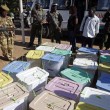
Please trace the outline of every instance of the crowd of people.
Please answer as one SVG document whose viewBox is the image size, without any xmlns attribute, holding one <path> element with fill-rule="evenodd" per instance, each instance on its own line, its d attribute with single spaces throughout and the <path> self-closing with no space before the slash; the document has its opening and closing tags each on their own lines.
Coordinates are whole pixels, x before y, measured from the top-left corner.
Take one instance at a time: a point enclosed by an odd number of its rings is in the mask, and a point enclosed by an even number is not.
<svg viewBox="0 0 110 110">
<path fill-rule="evenodd" d="M 61 43 L 61 39 L 62 33 L 61 26 L 63 19 L 62 15 L 58 12 L 57 8 L 58 4 L 54 3 L 52 5 L 50 10 L 46 13 L 44 11 L 39 3 L 36 3 L 31 13 L 31 30 L 30 41 L 27 47 L 28 48 L 32 47 L 34 42 L 35 36 L 39 37 L 38 38 L 38 42 L 37 46 L 41 45 L 42 43 L 42 37 L 43 27 L 43 23 L 48 22 L 49 30 L 49 37 L 51 38 L 51 42 L 54 42 L 55 39 L 56 43 Z M 15 35 L 14 32 L 14 28 L 15 28 L 12 20 L 11 17 L 7 16 L 7 14 L 9 11 L 9 9 L 6 4 L 5 5 L 1 5 L 0 10 L 1 10 L 0 19 L 0 39 L 1 49 L 3 53 L 3 56 L 7 58 L 8 60 L 12 61 L 13 59 L 13 52 L 14 40 L 13 40 Z M 82 39 L 82 47 L 86 47 L 87 44 L 89 48 L 92 48 L 96 37 L 99 32 L 100 23 L 100 19 L 95 15 L 95 11 L 96 11 L 94 7 L 93 7 L 89 9 L 89 11 L 88 15 L 83 18 L 80 28 L 80 31 L 83 38 Z M 70 16 L 69 17 L 67 26 L 68 32 L 68 36 L 70 43 L 72 46 L 72 51 L 75 52 L 76 50 L 76 38 L 78 22 L 77 12 L 77 8 L 74 6 L 70 6 L 69 11 Z M 107 51 L 110 47 L 110 8 L 105 14 L 103 19 L 101 21 L 105 23 L 104 30 L 103 43 L 101 43 L 100 48 L 101 49 L 103 49 L 105 46 Z"/>
</svg>

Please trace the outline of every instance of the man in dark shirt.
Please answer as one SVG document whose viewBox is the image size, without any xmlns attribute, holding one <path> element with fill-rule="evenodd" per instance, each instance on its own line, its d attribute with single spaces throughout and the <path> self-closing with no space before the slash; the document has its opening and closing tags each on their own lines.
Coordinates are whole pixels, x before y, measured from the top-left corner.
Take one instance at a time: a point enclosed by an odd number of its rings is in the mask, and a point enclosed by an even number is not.
<svg viewBox="0 0 110 110">
<path fill-rule="evenodd" d="M 104 28 L 104 32 L 103 43 L 101 43 L 100 48 L 100 49 L 104 49 L 103 48 L 105 45 L 107 51 L 110 47 L 110 8 L 105 14 L 102 20 L 102 22 L 106 23 L 105 24 Z"/>
<path fill-rule="evenodd" d="M 76 48 L 76 36 L 75 38 L 77 23 L 78 25 L 77 11 L 76 7 L 72 6 L 71 6 L 69 10 L 70 15 L 71 14 L 68 20 L 67 30 L 68 28 L 69 37 L 70 45 L 72 45 L 72 51 L 75 52 Z"/>
</svg>

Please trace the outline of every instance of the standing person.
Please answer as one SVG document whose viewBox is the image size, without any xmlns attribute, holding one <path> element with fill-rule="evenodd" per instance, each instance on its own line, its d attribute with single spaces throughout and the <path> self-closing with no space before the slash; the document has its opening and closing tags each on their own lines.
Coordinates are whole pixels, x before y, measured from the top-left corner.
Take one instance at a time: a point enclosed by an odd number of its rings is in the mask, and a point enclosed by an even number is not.
<svg viewBox="0 0 110 110">
<path fill-rule="evenodd" d="M 86 47 L 87 43 L 88 45 L 88 47 L 91 48 L 93 47 L 93 45 L 95 38 L 99 32 L 100 22 L 99 18 L 95 15 L 95 9 L 93 6 L 89 11 L 89 12 L 87 16 L 83 18 L 83 21 L 82 21 L 80 29 L 81 33 L 83 33 L 82 46 L 85 47 Z"/>
<path fill-rule="evenodd" d="M 32 11 L 31 15 L 33 18 L 33 20 L 31 30 L 30 43 L 29 41 L 28 47 L 29 49 L 32 45 L 33 47 L 34 40 L 36 35 L 38 38 L 38 45 L 41 45 L 42 41 L 42 33 L 43 29 L 42 31 L 42 25 L 45 20 L 45 16 L 44 12 L 39 3 L 38 3 L 36 4 L 35 5 L 35 6 Z"/>
<path fill-rule="evenodd" d="M 68 20 L 68 24 L 67 27 L 69 35 L 70 46 L 71 44 L 72 46 L 72 51 L 74 52 L 76 49 L 76 37 L 75 37 L 77 25 L 78 24 L 77 11 L 76 7 L 74 6 L 70 6 L 69 13 L 70 14 L 71 14 Z"/>
<path fill-rule="evenodd" d="M 101 42 L 100 46 L 100 50 L 101 48 L 102 50 L 105 45 L 107 51 L 110 47 L 110 9 L 108 9 L 108 10 L 105 14 L 102 20 L 102 22 L 106 23 L 105 24 L 104 29 L 104 33 L 103 42 Z"/>
<path fill-rule="evenodd" d="M 61 15 L 57 10 L 57 4 L 55 3 L 53 3 L 51 7 L 51 10 L 47 12 L 47 21 L 49 24 L 49 33 L 51 38 L 51 42 L 54 42 L 54 39 L 56 39 L 56 43 L 61 43 L 61 34 L 62 36 L 61 29 L 61 24 L 63 20 L 62 16 Z"/>
<path fill-rule="evenodd" d="M 3 53 L 3 55 L 7 60 L 11 61 L 15 60 L 13 58 L 13 54 L 14 40 L 14 35 L 15 37 L 14 30 L 14 25 L 11 17 L 7 16 L 7 15 L 9 11 L 9 9 L 6 4 L 5 5 L 1 5 L 1 9 L 0 24 L 0 39 L 1 49 Z"/>
</svg>

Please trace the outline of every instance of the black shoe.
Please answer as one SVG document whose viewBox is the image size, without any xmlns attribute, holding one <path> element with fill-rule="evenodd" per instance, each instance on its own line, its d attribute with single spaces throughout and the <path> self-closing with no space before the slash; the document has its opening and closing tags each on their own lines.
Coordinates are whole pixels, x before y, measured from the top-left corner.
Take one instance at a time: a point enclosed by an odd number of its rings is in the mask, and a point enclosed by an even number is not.
<svg viewBox="0 0 110 110">
<path fill-rule="evenodd" d="M 40 44 L 37 44 L 36 47 L 40 46 Z"/>
<path fill-rule="evenodd" d="M 108 50 L 110 48 L 106 47 L 105 50 Z"/>
<path fill-rule="evenodd" d="M 80 47 L 76 47 L 76 50 L 80 49 L 78 48 Z"/>
<path fill-rule="evenodd" d="M 52 44 L 54 41 L 54 39 L 51 39 Z"/>
<path fill-rule="evenodd" d="M 40 42 L 38 42 L 39 47 L 42 43 Z"/>
<path fill-rule="evenodd" d="M 55 42 L 61 44 L 61 41 L 57 41 Z"/>
<path fill-rule="evenodd" d="M 28 48 L 32 47 L 34 45 L 30 43 L 29 43 L 27 47 Z"/>
</svg>

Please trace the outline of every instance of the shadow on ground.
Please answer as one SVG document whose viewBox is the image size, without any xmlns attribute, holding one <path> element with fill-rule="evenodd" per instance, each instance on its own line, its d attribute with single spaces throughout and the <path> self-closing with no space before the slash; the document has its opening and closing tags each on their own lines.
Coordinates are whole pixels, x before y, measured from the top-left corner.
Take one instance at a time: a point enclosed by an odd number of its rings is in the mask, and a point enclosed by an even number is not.
<svg viewBox="0 0 110 110">
<path fill-rule="evenodd" d="M 5 58 L 6 57 L 0 56 L 1 61 L 2 60 L 7 61 L 9 60 Z"/>
<path fill-rule="evenodd" d="M 25 42 L 24 45 L 22 42 L 18 42 L 16 41 L 15 40 L 14 45 L 25 47 L 27 47 L 28 43 L 29 42 Z"/>
</svg>

